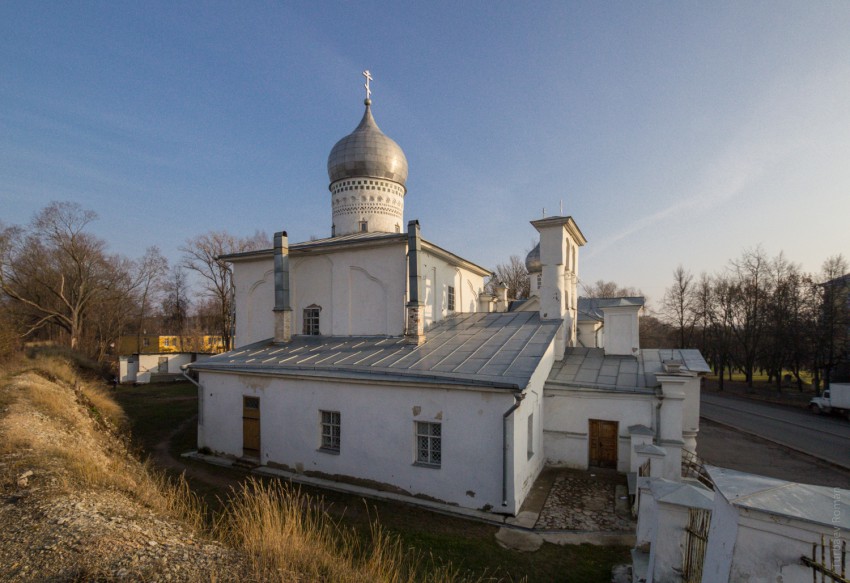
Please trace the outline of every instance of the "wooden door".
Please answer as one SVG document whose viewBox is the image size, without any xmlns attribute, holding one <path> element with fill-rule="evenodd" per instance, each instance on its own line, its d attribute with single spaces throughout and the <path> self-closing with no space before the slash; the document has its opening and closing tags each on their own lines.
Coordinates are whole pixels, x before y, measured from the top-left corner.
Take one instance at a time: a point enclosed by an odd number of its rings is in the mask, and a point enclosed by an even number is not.
<svg viewBox="0 0 850 583">
<path fill-rule="evenodd" d="M 243 457 L 259 459 L 260 455 L 260 399 L 256 397 L 243 396 Z"/>
<path fill-rule="evenodd" d="M 617 468 L 618 432 L 618 422 L 589 419 L 589 465 L 598 467 L 609 468 Z"/>
</svg>

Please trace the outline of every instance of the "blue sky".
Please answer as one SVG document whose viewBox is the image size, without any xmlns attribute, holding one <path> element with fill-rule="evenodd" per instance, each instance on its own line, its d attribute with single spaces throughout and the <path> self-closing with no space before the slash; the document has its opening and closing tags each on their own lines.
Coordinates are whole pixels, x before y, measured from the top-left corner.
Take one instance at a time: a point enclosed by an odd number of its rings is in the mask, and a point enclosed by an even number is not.
<svg viewBox="0 0 850 583">
<path fill-rule="evenodd" d="M 331 218 L 326 163 L 332 145 L 358 125 L 363 107 L 362 70 L 373 71 L 373 112 L 380 127 L 405 150 L 410 168 L 404 219 L 419 218 L 425 238 L 490 268 L 529 249 L 536 233 L 528 221 L 559 211 L 573 216 L 589 241 L 580 258 L 582 281 L 604 279 L 639 288 L 658 301 L 680 262 L 694 272 L 716 272 L 745 249 L 761 244 L 771 256 L 781 252 L 812 272 L 829 256 L 850 251 L 850 1 L 791 2 L 367 2 L 0 2 L 0 221 L 23 224 L 51 200 L 73 200 L 101 215 L 91 230 L 108 241 L 112 250 L 136 258 L 154 243 L 174 262 L 187 238 L 213 229 L 242 235 L 286 229 L 294 241 L 329 235 Z"/>
</svg>

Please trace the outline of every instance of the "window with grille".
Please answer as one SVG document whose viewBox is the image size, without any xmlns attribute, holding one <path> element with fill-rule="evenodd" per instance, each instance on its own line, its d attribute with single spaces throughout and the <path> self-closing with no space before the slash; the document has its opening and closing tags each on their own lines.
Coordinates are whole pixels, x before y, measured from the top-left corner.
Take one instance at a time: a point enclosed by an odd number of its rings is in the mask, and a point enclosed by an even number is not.
<svg viewBox="0 0 850 583">
<path fill-rule="evenodd" d="M 303 335 L 320 335 L 320 330 L 319 324 L 320 322 L 320 314 L 321 308 L 317 306 L 311 306 L 303 310 Z"/>
<path fill-rule="evenodd" d="M 447 286 L 447 307 L 448 311 L 455 311 L 455 288 L 452 286 Z"/>
<path fill-rule="evenodd" d="M 441 466 L 441 423 L 420 422 L 416 422 L 417 440 L 417 463 L 435 466 Z"/>
<path fill-rule="evenodd" d="M 321 411 L 321 448 L 325 450 L 336 452 L 340 452 L 341 434 L 341 419 L 340 412 L 334 411 Z"/>
</svg>

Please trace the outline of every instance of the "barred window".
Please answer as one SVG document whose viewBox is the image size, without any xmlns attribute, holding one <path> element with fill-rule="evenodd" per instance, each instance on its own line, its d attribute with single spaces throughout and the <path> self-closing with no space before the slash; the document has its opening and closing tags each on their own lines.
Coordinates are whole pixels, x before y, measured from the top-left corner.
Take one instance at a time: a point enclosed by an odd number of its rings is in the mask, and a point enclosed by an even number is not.
<svg viewBox="0 0 850 583">
<path fill-rule="evenodd" d="M 320 335 L 320 315 L 321 307 L 313 305 L 303 309 L 303 335 Z"/>
<path fill-rule="evenodd" d="M 417 440 L 417 462 L 420 463 L 439 467 L 441 464 L 441 423 L 420 422 L 416 422 Z"/>
<path fill-rule="evenodd" d="M 334 411 L 321 411 L 321 448 L 327 450 L 338 452 L 340 451 L 341 437 L 341 419 L 340 412 Z"/>
<path fill-rule="evenodd" d="M 447 286 L 447 307 L 448 311 L 455 311 L 455 288 L 452 286 Z"/>
</svg>

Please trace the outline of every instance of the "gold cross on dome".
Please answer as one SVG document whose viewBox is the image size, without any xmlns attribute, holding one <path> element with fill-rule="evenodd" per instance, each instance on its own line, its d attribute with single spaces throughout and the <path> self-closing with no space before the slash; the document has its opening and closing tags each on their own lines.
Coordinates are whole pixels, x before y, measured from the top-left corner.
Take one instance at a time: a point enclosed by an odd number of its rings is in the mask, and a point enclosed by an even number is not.
<svg viewBox="0 0 850 583">
<path fill-rule="evenodd" d="M 366 90 L 366 98 L 369 99 L 371 95 L 370 82 L 372 80 L 372 76 L 369 70 L 365 70 L 362 74 L 366 79 L 366 82 L 364 86 Z"/>
</svg>

